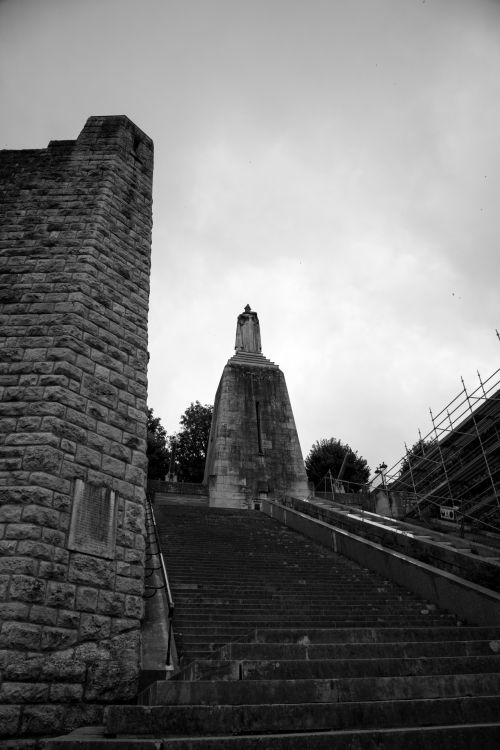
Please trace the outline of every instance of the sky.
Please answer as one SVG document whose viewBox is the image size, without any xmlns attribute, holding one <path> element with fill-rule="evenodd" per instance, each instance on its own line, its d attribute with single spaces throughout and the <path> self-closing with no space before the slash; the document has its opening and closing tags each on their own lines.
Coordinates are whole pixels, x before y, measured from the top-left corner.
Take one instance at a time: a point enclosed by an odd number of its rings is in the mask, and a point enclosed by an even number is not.
<svg viewBox="0 0 500 750">
<path fill-rule="evenodd" d="M 45 148 L 50 140 L 77 138 L 88 116 L 126 114 L 155 141 L 152 267 L 149 324 L 149 403 L 170 435 L 179 429 L 179 418 L 191 402 L 212 403 L 224 365 L 233 353 L 237 316 L 248 303 L 259 315 L 264 355 L 281 366 L 286 379 L 304 458 L 316 440 L 335 437 L 352 446 L 374 469 L 382 460 L 391 467 L 419 437 L 431 430 L 429 407 L 436 413 L 461 390 L 461 376 L 470 390 L 500 367 L 499 315 L 500 133 L 500 0 L 91 0 L 0 0 L 0 148 Z"/>
</svg>

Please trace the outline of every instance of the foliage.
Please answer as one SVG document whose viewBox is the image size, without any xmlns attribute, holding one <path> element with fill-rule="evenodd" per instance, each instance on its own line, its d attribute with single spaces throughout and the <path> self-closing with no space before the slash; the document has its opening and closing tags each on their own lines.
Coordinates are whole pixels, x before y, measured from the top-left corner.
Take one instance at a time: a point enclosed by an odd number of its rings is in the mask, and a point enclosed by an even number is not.
<svg viewBox="0 0 500 750">
<path fill-rule="evenodd" d="M 408 451 L 406 455 L 403 459 L 399 471 L 398 478 L 402 477 L 409 469 L 411 463 L 412 470 L 420 468 L 420 472 L 422 470 L 422 466 L 418 467 L 417 459 L 427 454 L 436 441 L 430 440 L 419 439 Z M 429 473 L 429 466 L 425 466 L 424 469 L 425 473 Z"/>
<path fill-rule="evenodd" d="M 198 483 L 202 482 L 203 477 L 213 411 L 213 405 L 202 405 L 198 400 L 189 406 L 180 418 L 181 430 L 174 436 L 170 440 L 171 449 L 174 453 L 176 472 L 180 481 Z"/>
<path fill-rule="evenodd" d="M 344 463 L 344 467 L 341 476 L 342 481 L 351 483 L 349 486 L 351 490 L 356 491 L 367 482 L 370 474 L 370 469 L 365 459 L 361 457 L 346 444 L 335 438 L 318 440 L 312 447 L 305 461 L 306 470 L 309 481 L 313 482 L 315 487 L 321 490 L 320 484 L 330 470 L 333 480 L 337 479 Z M 347 459 L 343 463 L 347 453 Z"/>
<path fill-rule="evenodd" d="M 168 472 L 170 455 L 167 445 L 167 434 L 165 429 L 161 424 L 160 417 L 154 417 L 153 410 L 148 408 L 147 419 L 147 447 L 148 469 L 148 478 L 153 479 L 163 479 Z"/>
</svg>

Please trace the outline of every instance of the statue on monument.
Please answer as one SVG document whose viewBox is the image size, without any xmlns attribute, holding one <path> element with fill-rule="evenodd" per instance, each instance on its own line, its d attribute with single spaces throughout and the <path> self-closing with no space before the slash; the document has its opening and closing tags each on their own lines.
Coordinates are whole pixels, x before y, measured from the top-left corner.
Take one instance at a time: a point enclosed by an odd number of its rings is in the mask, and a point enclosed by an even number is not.
<svg viewBox="0 0 500 750">
<path fill-rule="evenodd" d="M 243 313 L 238 316 L 236 334 L 235 347 L 236 351 L 243 351 L 248 352 L 261 353 L 261 347 L 260 326 L 257 313 L 251 310 L 251 307 L 247 304 Z"/>
</svg>

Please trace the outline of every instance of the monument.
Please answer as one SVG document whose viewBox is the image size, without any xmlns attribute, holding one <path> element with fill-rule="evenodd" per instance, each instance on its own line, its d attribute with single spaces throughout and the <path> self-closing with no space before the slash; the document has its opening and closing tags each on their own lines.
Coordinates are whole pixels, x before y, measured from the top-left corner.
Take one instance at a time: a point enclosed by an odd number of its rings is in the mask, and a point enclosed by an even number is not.
<svg viewBox="0 0 500 750">
<path fill-rule="evenodd" d="M 274 493 L 303 497 L 308 495 L 307 478 L 292 410 L 284 376 L 279 367 L 262 354 L 259 316 L 247 305 L 237 320 L 235 347 L 236 354 L 226 363 L 216 395 L 205 469 L 204 483 L 208 485 L 210 507 L 253 508 L 262 499 Z"/>
</svg>

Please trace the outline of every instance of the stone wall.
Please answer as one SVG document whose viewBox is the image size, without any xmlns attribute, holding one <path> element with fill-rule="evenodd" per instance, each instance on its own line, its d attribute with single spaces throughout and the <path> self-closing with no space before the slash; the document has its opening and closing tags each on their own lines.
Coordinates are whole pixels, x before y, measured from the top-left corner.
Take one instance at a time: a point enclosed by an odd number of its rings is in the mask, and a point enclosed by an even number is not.
<svg viewBox="0 0 500 750">
<path fill-rule="evenodd" d="M 0 227 L 0 642 L 0 736 L 16 738 L 18 746 L 31 746 L 18 738 L 58 733 L 77 725 L 99 723 L 104 702 L 129 699 L 134 693 L 139 666 L 141 617 L 143 613 L 144 513 L 146 461 L 147 322 L 152 214 L 152 141 L 125 117 L 91 117 L 76 141 L 52 141 L 46 149 L 0 152 Z"/>
</svg>

